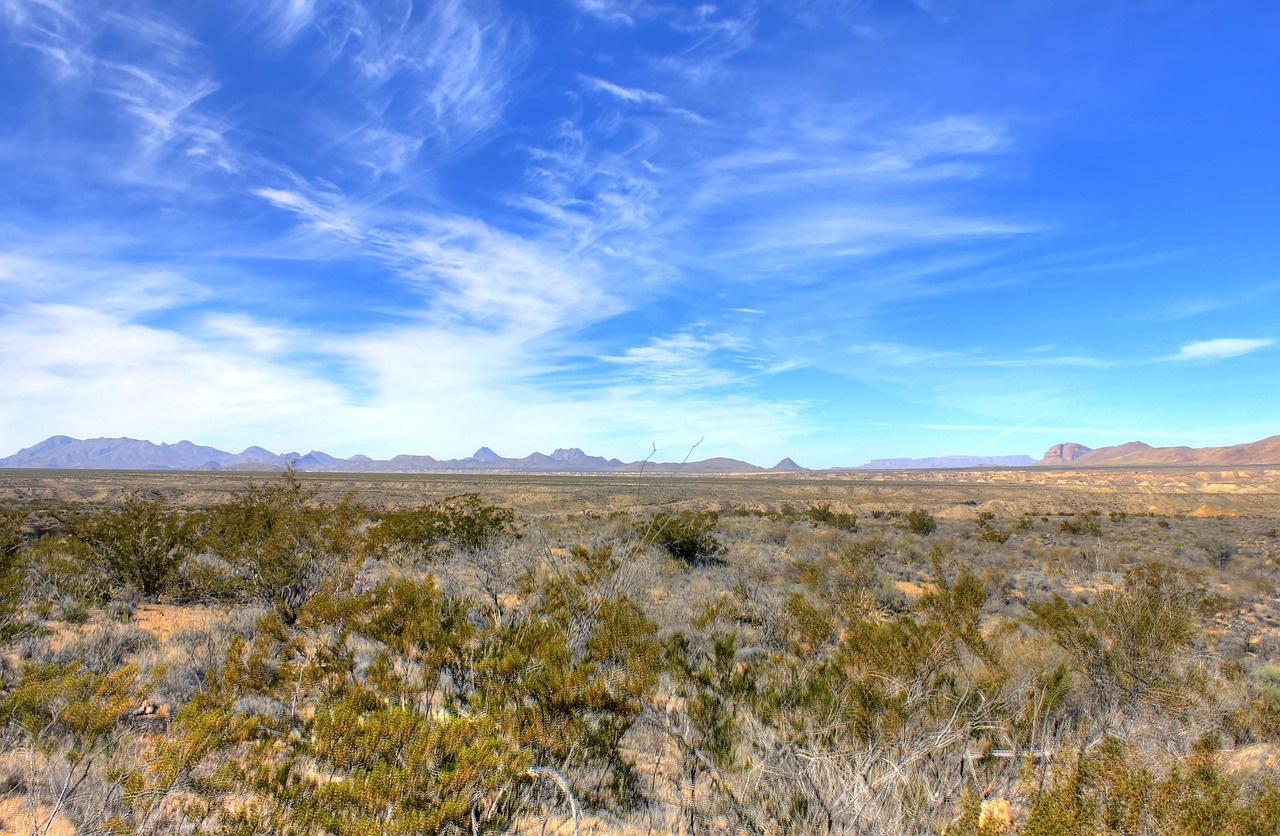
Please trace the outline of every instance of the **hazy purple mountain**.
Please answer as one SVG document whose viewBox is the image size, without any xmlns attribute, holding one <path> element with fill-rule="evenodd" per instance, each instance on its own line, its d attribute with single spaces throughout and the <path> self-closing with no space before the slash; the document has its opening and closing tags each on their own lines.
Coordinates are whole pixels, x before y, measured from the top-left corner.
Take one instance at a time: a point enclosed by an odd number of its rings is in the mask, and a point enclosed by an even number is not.
<svg viewBox="0 0 1280 836">
<path fill-rule="evenodd" d="M 0 460 L 0 468 L 171 470 L 217 469 L 248 471 L 281 470 L 291 464 L 300 470 L 322 472 L 633 472 L 670 473 L 739 473 L 763 471 L 759 466 L 725 457 L 684 463 L 641 462 L 625 463 L 617 459 L 588 455 L 578 448 L 560 448 L 550 455 L 536 452 L 519 459 L 503 457 L 485 446 L 463 459 L 438 460 L 427 455 L 400 455 L 388 460 L 375 460 L 360 454 L 344 460 L 320 451 L 277 454 L 257 446 L 235 454 L 182 441 L 176 444 L 156 444 L 149 441 L 125 438 L 79 440 L 64 436 L 56 436 Z"/>
<path fill-rule="evenodd" d="M 111 469 L 199 469 L 205 467 L 227 467 L 244 464 L 254 464 L 284 467 L 288 462 L 261 448 L 252 447 L 239 454 L 233 454 L 211 447 L 196 445 L 188 441 L 181 441 L 175 444 L 155 444 L 149 441 L 126 438 L 100 438 L 81 440 L 55 435 L 45 441 L 0 460 L 0 467 Z"/>
<path fill-rule="evenodd" d="M 505 461 L 505 459 L 486 447 L 480 447 L 470 458 L 470 459 L 483 464 L 490 464 Z"/>
</svg>

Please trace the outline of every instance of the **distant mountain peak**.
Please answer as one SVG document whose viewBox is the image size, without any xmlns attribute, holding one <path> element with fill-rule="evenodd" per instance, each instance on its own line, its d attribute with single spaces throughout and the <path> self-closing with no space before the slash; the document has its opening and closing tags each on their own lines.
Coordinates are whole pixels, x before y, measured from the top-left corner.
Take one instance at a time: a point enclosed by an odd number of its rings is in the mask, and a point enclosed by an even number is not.
<svg viewBox="0 0 1280 836">
<path fill-rule="evenodd" d="M 564 462 L 572 461 L 586 457 L 586 454 L 580 449 L 575 447 L 573 448 L 558 448 L 550 456 L 553 460 Z"/>
<path fill-rule="evenodd" d="M 804 471 L 808 469 L 799 465 L 789 457 L 784 458 L 768 470 L 775 472 L 785 472 Z"/>
<path fill-rule="evenodd" d="M 481 446 L 470 458 L 475 461 L 483 463 L 493 463 L 501 461 L 503 458 L 489 448 Z"/>
</svg>

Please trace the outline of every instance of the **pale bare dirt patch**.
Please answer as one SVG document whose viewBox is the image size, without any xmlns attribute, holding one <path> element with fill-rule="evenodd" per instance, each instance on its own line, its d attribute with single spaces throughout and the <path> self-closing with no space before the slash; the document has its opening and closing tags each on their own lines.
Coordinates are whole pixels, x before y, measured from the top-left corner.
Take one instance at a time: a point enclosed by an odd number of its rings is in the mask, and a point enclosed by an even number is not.
<svg viewBox="0 0 1280 836">
<path fill-rule="evenodd" d="M 0 799 L 0 836 L 29 836 L 32 832 L 34 823 L 38 823 L 41 828 L 39 832 L 48 836 L 75 836 L 76 831 L 68 819 L 61 813 L 55 814 L 46 831 L 44 825 L 53 809 L 45 804 L 31 804 L 25 795 L 10 795 Z"/>
<path fill-rule="evenodd" d="M 226 620 L 229 612 L 211 607 L 195 605 L 183 605 L 145 604 L 137 607 L 133 612 L 131 619 L 134 625 L 148 631 L 161 644 L 167 642 L 173 635 L 186 631 L 208 631 L 216 623 Z"/>
</svg>

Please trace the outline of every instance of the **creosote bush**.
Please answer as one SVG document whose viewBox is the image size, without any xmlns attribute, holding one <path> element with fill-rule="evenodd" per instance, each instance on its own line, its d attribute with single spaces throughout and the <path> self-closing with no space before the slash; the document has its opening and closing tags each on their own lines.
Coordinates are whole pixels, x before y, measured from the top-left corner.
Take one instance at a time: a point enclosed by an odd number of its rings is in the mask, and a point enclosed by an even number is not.
<svg viewBox="0 0 1280 836">
<path fill-rule="evenodd" d="M 75 536 L 89 546 L 110 582 L 117 587 L 131 587 L 146 598 L 154 600 L 161 593 L 177 565 L 181 562 L 191 546 L 192 534 L 190 525 L 178 512 L 165 509 L 161 501 L 144 501 L 135 494 L 118 507 L 77 514 L 72 519 L 71 528 Z"/>
<path fill-rule="evenodd" d="M 322 507 L 316 500 L 316 489 L 306 487 L 291 468 L 276 482 L 263 485 L 252 484 L 235 494 L 229 501 L 210 510 L 205 517 L 200 545 L 224 560 L 235 571 L 242 586 L 261 604 L 275 608 L 288 623 L 294 620 L 303 604 L 324 590 L 350 584 L 349 576 L 363 553 L 363 539 L 358 531 L 365 513 L 350 495 L 333 507 Z"/>
<path fill-rule="evenodd" d="M 662 551 L 685 567 L 692 568 L 708 564 L 721 563 L 725 547 L 714 534 L 719 521 L 719 513 L 712 511 L 695 512 L 686 510 L 678 512 L 661 512 L 653 516 L 649 521 L 638 526 L 637 531 L 643 543 L 658 546 Z"/>
<path fill-rule="evenodd" d="M 914 508 L 907 512 L 903 518 L 903 525 L 910 532 L 923 536 L 928 536 L 936 531 L 937 525 L 935 518 L 931 513 L 924 509 Z"/>
<path fill-rule="evenodd" d="M 417 555 L 430 556 L 438 545 L 447 543 L 462 551 L 475 551 L 500 540 L 520 537 L 514 511 L 484 502 L 477 494 L 467 494 L 448 498 L 416 509 L 392 511 L 383 514 L 369 534 L 369 545 L 373 553 L 384 556 L 406 549 Z"/>
<path fill-rule="evenodd" d="M 1100 537 L 1102 533 L 1101 526 L 1101 513 L 1096 510 L 1090 510 L 1076 517 L 1062 520 L 1059 525 L 1059 533 L 1070 535 L 1088 535 L 1096 537 Z"/>
</svg>

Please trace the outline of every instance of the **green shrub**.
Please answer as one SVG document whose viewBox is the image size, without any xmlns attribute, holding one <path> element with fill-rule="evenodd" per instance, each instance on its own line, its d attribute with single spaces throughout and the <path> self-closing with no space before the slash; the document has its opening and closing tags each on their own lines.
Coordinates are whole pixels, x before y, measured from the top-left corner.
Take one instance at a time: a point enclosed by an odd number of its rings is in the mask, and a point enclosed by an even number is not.
<svg viewBox="0 0 1280 836">
<path fill-rule="evenodd" d="M 1029 809 L 1019 832 L 1025 836 L 1072 836 L 1076 834 L 1153 833 L 1204 836 L 1220 834 L 1274 834 L 1280 826 L 1280 792 L 1271 780 L 1249 786 L 1223 768 L 1219 761 L 1218 742 L 1211 735 L 1198 742 L 1187 757 L 1176 760 L 1161 779 L 1130 748 L 1110 737 L 1094 750 L 1080 750 L 1048 784 L 1031 794 Z"/>
<path fill-rule="evenodd" d="M 916 508 L 907 512 L 904 517 L 904 527 L 911 532 L 923 536 L 928 536 L 936 531 L 937 525 L 934 516 L 927 510 Z"/>
<path fill-rule="evenodd" d="M 976 522 L 979 529 L 979 535 L 982 540 L 999 544 L 1006 542 L 1012 533 L 1008 530 L 993 527 L 991 523 L 995 516 L 992 511 L 979 511 Z"/>
<path fill-rule="evenodd" d="M 19 508 L 0 508 L 0 559 L 14 555 L 23 543 L 18 531 L 27 515 L 27 510 Z"/>
<path fill-rule="evenodd" d="M 447 543 L 462 551 L 476 551 L 497 540 L 519 537 L 514 510 L 485 503 L 477 494 L 467 494 L 448 498 L 416 509 L 394 511 L 385 513 L 369 533 L 369 547 L 374 554 L 386 556 L 404 548 L 428 556 L 438 544 Z"/>
<path fill-rule="evenodd" d="M 21 524 L 22 512 L 9 509 L 0 509 L 0 649 L 5 647 L 20 633 L 22 583 L 23 577 L 17 556 L 21 541 L 18 535 L 18 528 Z"/>
<path fill-rule="evenodd" d="M 324 589 L 345 587 L 344 578 L 361 558 L 362 539 L 358 530 L 363 511 L 350 496 L 332 508 L 321 507 L 315 500 L 317 489 L 305 487 L 291 468 L 275 483 L 262 485 L 252 484 L 206 514 L 201 544 L 227 562 L 236 572 L 244 588 L 253 598 L 276 610 L 286 624 L 292 624 L 301 606 Z"/>
<path fill-rule="evenodd" d="M 1074 658 L 1079 669 L 1090 679 L 1099 697 L 1105 702 L 1128 704 L 1151 701 L 1173 709 L 1195 700 L 1194 683 L 1184 672 L 1186 649 L 1193 637 L 1196 623 L 1195 610 L 1199 595 L 1181 573 L 1156 563 L 1126 572 L 1125 584 L 1119 589 L 1103 591 L 1092 605 L 1080 608 L 1055 595 L 1051 602 L 1030 604 L 1040 627 L 1050 633 Z"/>
<path fill-rule="evenodd" d="M 808 508 L 804 515 L 814 526 L 824 526 L 836 528 L 850 532 L 856 532 L 858 528 L 856 515 L 852 513 L 832 511 L 828 502 L 814 504 Z"/>
<path fill-rule="evenodd" d="M 721 555 L 727 550 L 714 533 L 719 521 L 719 515 L 713 511 L 695 512 L 686 510 L 675 513 L 661 512 L 639 528 L 639 533 L 644 543 L 657 546 L 687 568 L 710 564 L 724 563 Z"/>
<path fill-rule="evenodd" d="M 1100 512 L 1096 510 L 1091 510 L 1075 518 L 1063 520 L 1059 526 L 1059 533 L 1071 535 L 1080 535 L 1085 534 L 1093 536 L 1101 536 Z"/>
<path fill-rule="evenodd" d="M 134 495 L 127 499 L 121 506 L 96 512 L 78 514 L 72 519 L 71 528 L 75 536 L 87 545 L 112 584 L 117 587 L 131 587 L 144 597 L 154 600 L 163 589 L 171 574 L 191 546 L 190 528 L 178 512 L 165 509 L 160 501 L 145 501 Z"/>
<path fill-rule="evenodd" d="M 86 571 L 86 567 L 91 566 L 95 558 L 89 546 L 74 537 L 58 539 L 47 537 L 25 546 L 19 555 L 19 564 L 25 575 L 23 584 L 36 616 L 53 617 L 59 609 L 69 608 L 78 609 L 88 606 L 99 606 L 109 599 L 108 579 L 99 571 Z"/>
</svg>

